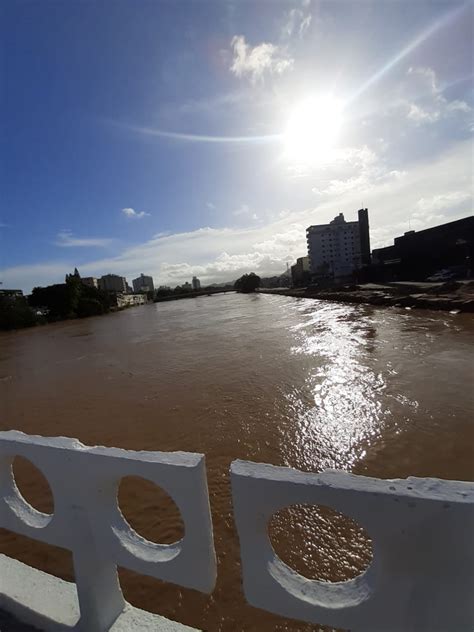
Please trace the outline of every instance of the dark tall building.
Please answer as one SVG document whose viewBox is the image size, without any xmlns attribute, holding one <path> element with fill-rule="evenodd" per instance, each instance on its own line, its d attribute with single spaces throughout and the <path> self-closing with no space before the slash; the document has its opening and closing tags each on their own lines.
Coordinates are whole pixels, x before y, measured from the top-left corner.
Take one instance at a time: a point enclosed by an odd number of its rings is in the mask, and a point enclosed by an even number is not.
<svg viewBox="0 0 474 632">
<path fill-rule="evenodd" d="M 362 265 L 370 265 L 371 261 L 370 246 L 370 238 L 369 227 L 368 208 L 358 210 L 359 235 L 360 237 L 360 259 Z"/>
<path fill-rule="evenodd" d="M 142 272 L 139 278 L 133 279 L 132 283 L 134 292 L 138 293 L 143 292 L 154 291 L 154 285 L 153 278 L 150 276 L 144 275 Z"/>
<path fill-rule="evenodd" d="M 113 274 L 108 274 L 102 276 L 98 281 L 98 285 L 101 290 L 114 292 L 127 293 L 127 285 L 126 278 Z"/>
<path fill-rule="evenodd" d="M 440 270 L 447 268 L 458 267 L 461 273 L 470 274 L 472 270 L 472 266 L 474 239 L 474 215 L 466 218 L 444 224 L 417 232 L 412 230 L 395 239 L 392 246 L 372 250 L 373 277 L 382 280 L 421 280 Z"/>
</svg>

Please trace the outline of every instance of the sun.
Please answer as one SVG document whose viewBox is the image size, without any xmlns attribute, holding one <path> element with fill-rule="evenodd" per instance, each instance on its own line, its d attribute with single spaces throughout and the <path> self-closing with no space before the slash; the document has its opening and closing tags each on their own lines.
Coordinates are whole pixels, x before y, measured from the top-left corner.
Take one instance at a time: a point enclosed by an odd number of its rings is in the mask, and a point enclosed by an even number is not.
<svg viewBox="0 0 474 632">
<path fill-rule="evenodd" d="M 311 97 L 304 100 L 294 107 L 289 117 L 284 136 L 285 154 L 290 161 L 302 163 L 324 162 L 329 159 L 329 155 L 337 140 L 342 123 L 342 104 L 331 96 L 325 97 Z"/>
</svg>

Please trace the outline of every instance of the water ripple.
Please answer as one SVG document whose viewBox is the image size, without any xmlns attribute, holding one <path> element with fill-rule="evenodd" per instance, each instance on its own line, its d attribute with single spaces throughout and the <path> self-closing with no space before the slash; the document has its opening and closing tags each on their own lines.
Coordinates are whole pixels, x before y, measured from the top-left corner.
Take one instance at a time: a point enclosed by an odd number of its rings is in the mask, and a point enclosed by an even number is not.
<svg viewBox="0 0 474 632">
<path fill-rule="evenodd" d="M 286 394 L 292 408 L 297 414 L 297 443 L 295 447 L 299 457 L 308 466 L 313 465 L 315 454 L 320 468 L 330 467 L 349 468 L 365 453 L 365 449 L 371 438 L 379 432 L 384 413 L 380 393 L 386 386 L 384 375 L 370 367 L 367 361 L 372 351 L 375 331 L 372 323 L 353 307 L 332 305 L 314 309 L 299 308 L 304 320 L 292 327 L 297 343 L 292 348 L 293 353 L 313 357 L 318 359 L 308 375 L 306 387 L 312 392 L 312 406 L 302 405 L 300 392 L 294 391 Z"/>
</svg>

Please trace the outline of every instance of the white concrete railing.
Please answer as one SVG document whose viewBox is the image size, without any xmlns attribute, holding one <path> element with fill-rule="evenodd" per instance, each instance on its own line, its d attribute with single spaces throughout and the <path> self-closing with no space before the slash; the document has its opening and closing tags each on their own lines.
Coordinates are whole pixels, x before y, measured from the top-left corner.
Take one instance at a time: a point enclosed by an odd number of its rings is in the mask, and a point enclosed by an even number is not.
<svg viewBox="0 0 474 632">
<path fill-rule="evenodd" d="M 255 606 L 283 616 L 365 632 L 473 631 L 474 611 L 471 598 L 474 586 L 474 484 L 434 479 L 379 480 L 332 471 L 312 475 L 290 469 L 235 460 L 230 469 L 235 517 L 240 540 L 244 589 L 248 601 Z M 0 554 L 0 608 L 47 632 L 72 630 L 80 632 L 192 631 L 188 627 L 134 608 L 124 601 L 117 577 L 117 565 L 205 592 L 214 590 L 216 566 L 203 455 L 185 453 L 135 452 L 100 447 L 90 448 L 73 439 L 32 437 L 13 431 L 0 433 L 0 526 L 29 537 L 72 550 L 76 584 L 65 582 Z M 274 511 L 297 503 L 326 505 L 355 519 L 372 537 L 374 558 L 368 570 L 355 579 L 335 584 L 307 579 L 287 567 L 273 551 L 266 528 Z M 168 492 L 180 509 L 185 528 L 185 538 L 172 545 L 157 545 L 143 539 L 129 527 L 118 508 L 117 491 L 122 476 L 136 475 L 151 480 Z M 54 513 L 50 516 L 36 511 L 23 499 L 16 486 L 11 467 L 15 455 L 26 457 L 44 473 L 54 493 Z"/>
<path fill-rule="evenodd" d="M 457 632 L 474 631 L 474 483 L 415 478 L 382 480 L 329 470 L 319 474 L 309 474 L 286 468 L 235 460 L 231 466 L 234 512 L 240 540 L 244 589 L 247 600 L 254 606 L 285 616 L 319 624 L 348 628 L 353 632 Z M 373 560 L 369 568 L 354 580 L 332 583 L 306 579 L 285 565 L 275 553 L 269 540 L 267 529 L 268 521 L 275 512 L 291 504 L 315 504 L 327 506 L 350 517 L 366 530 L 372 540 Z"/>
<path fill-rule="evenodd" d="M 90 448 L 73 439 L 32 437 L 19 432 L 0 432 L 0 526 L 22 535 L 70 550 L 73 555 L 75 584 L 68 583 L 26 566 L 5 556 L 0 556 L 0 608 L 45 631 L 79 630 L 85 632 L 148 630 L 191 630 L 160 617 L 131 607 L 124 601 L 117 575 L 117 565 L 154 577 L 210 593 L 215 585 L 216 565 L 204 459 L 203 455 L 187 453 L 137 452 L 99 447 Z M 118 484 L 123 476 L 140 476 L 153 482 L 168 492 L 179 508 L 186 532 L 182 540 L 172 545 L 161 545 L 146 541 L 133 531 L 123 517 L 117 503 Z M 37 511 L 23 499 L 15 483 L 12 470 L 12 462 L 16 454 L 27 458 L 44 474 L 52 490 L 54 499 L 54 514 L 48 515 Z"/>
</svg>

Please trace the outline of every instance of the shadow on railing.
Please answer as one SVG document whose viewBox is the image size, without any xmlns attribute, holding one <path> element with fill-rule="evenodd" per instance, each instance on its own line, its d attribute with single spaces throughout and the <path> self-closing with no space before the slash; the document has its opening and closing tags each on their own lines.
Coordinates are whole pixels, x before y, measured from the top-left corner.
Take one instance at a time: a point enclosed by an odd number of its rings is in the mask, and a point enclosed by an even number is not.
<svg viewBox="0 0 474 632">
<path fill-rule="evenodd" d="M 233 503 L 240 542 L 245 596 L 251 605 L 294 619 L 363 631 L 399 631 L 473 630 L 474 610 L 471 597 L 474 586 L 474 484 L 434 479 L 379 480 L 332 471 L 316 474 L 236 460 L 231 467 Z M 47 632 L 72 630 L 86 632 L 184 631 L 192 628 L 132 607 L 123 598 L 117 575 L 119 565 L 150 576 L 208 593 L 212 592 L 217 574 L 204 457 L 189 453 L 135 452 L 112 448 L 88 447 L 73 439 L 35 437 L 14 431 L 0 433 L 0 527 L 72 551 L 76 583 L 66 582 L 0 554 L 0 608 L 21 620 Z M 285 565 L 272 549 L 268 534 L 268 523 L 275 512 L 287 506 L 300 503 L 326 505 L 352 518 L 368 531 L 373 543 L 374 559 L 368 569 L 353 580 L 335 583 L 306 579 Z M 140 536 L 128 525 L 118 507 L 117 492 L 122 477 L 139 475 L 164 489 L 178 505 L 186 531 L 181 541 L 168 545 L 151 543 Z M 15 482 L 11 463 L 17 454 L 29 460 L 46 476 L 54 495 L 54 511 L 51 515 L 39 512 L 24 500 Z"/>
</svg>

